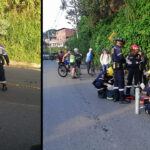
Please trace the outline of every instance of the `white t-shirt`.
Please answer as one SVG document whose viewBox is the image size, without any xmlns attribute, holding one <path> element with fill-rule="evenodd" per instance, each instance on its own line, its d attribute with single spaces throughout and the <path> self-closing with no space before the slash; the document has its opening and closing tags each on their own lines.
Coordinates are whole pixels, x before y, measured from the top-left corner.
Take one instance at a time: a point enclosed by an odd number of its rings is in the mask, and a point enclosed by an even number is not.
<svg viewBox="0 0 150 150">
<path fill-rule="evenodd" d="M 106 65 L 110 64 L 111 60 L 111 58 L 109 54 L 104 54 L 102 53 L 100 57 L 100 62 L 101 64 Z"/>
</svg>

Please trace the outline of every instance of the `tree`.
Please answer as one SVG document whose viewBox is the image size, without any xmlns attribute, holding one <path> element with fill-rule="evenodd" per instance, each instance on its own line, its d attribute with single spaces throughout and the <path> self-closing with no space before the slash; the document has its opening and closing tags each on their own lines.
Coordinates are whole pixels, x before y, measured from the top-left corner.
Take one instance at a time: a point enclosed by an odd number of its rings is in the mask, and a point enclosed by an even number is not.
<svg viewBox="0 0 150 150">
<path fill-rule="evenodd" d="M 66 19 L 67 19 L 71 22 L 67 22 L 73 25 L 72 26 L 76 29 L 76 35 L 78 39 L 78 25 L 80 17 L 79 10 L 79 0 L 68 0 L 68 2 L 67 2 L 64 0 L 62 0 L 62 6 L 60 7 L 62 10 L 66 10 L 67 14 Z"/>
</svg>

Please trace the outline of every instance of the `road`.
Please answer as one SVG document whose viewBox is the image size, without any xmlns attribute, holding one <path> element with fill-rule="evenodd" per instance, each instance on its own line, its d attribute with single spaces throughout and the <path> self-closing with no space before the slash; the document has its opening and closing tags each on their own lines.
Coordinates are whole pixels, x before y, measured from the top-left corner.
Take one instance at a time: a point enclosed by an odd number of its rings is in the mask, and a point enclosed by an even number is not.
<svg viewBox="0 0 150 150">
<path fill-rule="evenodd" d="M 99 99 L 97 96 L 97 92 L 91 83 L 94 78 L 87 75 L 85 70 L 82 69 L 82 74 L 81 79 L 71 79 L 71 77 L 62 78 L 58 76 L 57 71 L 57 63 L 49 61 L 44 61 L 43 66 L 44 64 L 43 71 L 44 74 L 43 87 L 43 146 L 44 146 L 43 150 L 142 150 L 150 150 L 150 140 L 149 136 L 150 126 L 150 116 L 148 116 L 143 112 L 139 115 L 135 115 L 134 110 L 134 103 L 128 104 L 120 104 L 103 99 Z"/>
<path fill-rule="evenodd" d="M 1 89 L 1 84 L 0 87 L 0 150 L 29 150 L 31 146 L 36 144 L 40 144 L 41 140 L 41 99 L 40 97 L 41 93 L 39 87 L 40 89 L 40 81 L 41 83 L 40 76 L 41 72 L 35 70 L 18 68 L 6 67 L 6 77 L 9 85 L 8 86 L 8 91 L 4 92 Z"/>
</svg>

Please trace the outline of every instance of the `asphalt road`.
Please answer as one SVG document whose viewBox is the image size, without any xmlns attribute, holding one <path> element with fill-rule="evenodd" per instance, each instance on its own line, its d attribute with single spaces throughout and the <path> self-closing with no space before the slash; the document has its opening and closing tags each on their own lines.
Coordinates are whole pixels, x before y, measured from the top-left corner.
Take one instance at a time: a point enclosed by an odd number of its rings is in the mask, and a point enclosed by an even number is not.
<svg viewBox="0 0 150 150">
<path fill-rule="evenodd" d="M 44 139 L 43 150 L 150 150 L 150 117 L 142 111 L 140 115 L 135 115 L 134 110 L 134 103 L 128 104 L 120 104 L 103 99 L 99 99 L 97 96 L 97 92 L 91 83 L 95 77 L 91 77 L 86 74 L 86 70 L 82 70 L 82 74 L 81 79 L 71 79 L 71 77 L 62 78 L 58 76 L 57 71 L 57 64 L 53 61 L 44 61 L 43 74 L 44 72 L 43 89 L 43 135 Z"/>
<path fill-rule="evenodd" d="M 9 85 L 8 86 L 8 91 L 4 92 L 1 89 L 1 84 L 0 87 L 0 150 L 29 150 L 31 146 L 36 144 L 40 144 L 41 140 L 41 99 L 40 97 L 41 93 L 39 89 L 41 80 L 40 79 L 40 71 L 33 70 L 29 69 L 14 68 L 10 67 L 6 67 L 6 77 Z M 37 88 L 32 88 L 34 87 L 39 87 Z"/>
</svg>

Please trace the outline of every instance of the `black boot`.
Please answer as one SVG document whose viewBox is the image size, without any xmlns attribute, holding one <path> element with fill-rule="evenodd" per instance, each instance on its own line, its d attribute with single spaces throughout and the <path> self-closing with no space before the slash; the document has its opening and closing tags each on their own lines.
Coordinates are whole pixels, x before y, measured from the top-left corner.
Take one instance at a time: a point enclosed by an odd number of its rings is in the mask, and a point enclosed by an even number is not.
<svg viewBox="0 0 150 150">
<path fill-rule="evenodd" d="M 116 102 L 119 101 L 119 93 L 118 89 L 115 89 L 113 90 L 114 94 L 114 100 L 112 101 Z"/>
<path fill-rule="evenodd" d="M 128 87 L 126 89 L 126 96 L 128 96 L 129 98 L 130 94 L 130 89 L 132 88 Z"/>
<path fill-rule="evenodd" d="M 7 87 L 6 84 L 3 84 L 2 91 L 7 91 Z"/>
<path fill-rule="evenodd" d="M 127 104 L 132 102 L 129 100 L 125 100 L 125 98 L 124 91 L 119 91 L 120 99 L 119 105 L 120 104 Z"/>
</svg>

